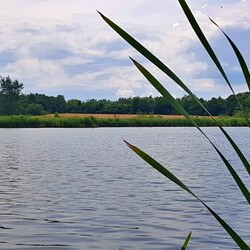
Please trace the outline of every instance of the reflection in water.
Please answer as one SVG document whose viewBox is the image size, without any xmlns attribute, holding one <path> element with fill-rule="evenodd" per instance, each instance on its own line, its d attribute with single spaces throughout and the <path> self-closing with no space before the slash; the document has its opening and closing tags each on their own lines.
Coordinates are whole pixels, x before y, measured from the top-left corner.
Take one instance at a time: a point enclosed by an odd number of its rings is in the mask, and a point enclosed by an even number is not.
<svg viewBox="0 0 250 250">
<path fill-rule="evenodd" d="M 100 129 L 0 129 L 0 156 L 1 168 L 0 183 L 1 187 L 0 198 L 1 207 L 0 214 L 0 249 L 156 249 L 179 249 L 189 231 L 194 231 L 190 244 L 190 249 L 238 249 L 224 231 L 197 201 L 165 179 L 136 156 L 126 147 L 122 140 L 126 139 L 152 155 L 172 171 L 213 208 L 218 211 L 241 236 L 250 241 L 249 233 L 250 229 L 248 207 L 228 173 L 225 167 L 206 140 L 193 128 L 104 128 Z M 217 129 L 207 127 L 206 131 L 234 165 L 249 187 L 249 179 L 225 140 L 218 133 Z M 228 129 L 250 160 L 248 129 Z"/>
</svg>

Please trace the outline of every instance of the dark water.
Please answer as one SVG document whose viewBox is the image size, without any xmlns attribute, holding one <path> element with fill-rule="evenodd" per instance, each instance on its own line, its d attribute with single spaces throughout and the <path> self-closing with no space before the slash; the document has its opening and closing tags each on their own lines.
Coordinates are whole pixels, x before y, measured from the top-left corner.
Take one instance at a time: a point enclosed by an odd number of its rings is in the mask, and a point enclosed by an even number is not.
<svg viewBox="0 0 250 250">
<path fill-rule="evenodd" d="M 190 230 L 194 232 L 188 249 L 238 249 L 230 238 L 200 203 L 166 179 L 136 156 L 124 143 L 123 138 L 149 153 L 172 171 L 206 202 L 214 209 L 250 244 L 250 207 L 242 197 L 225 167 L 210 145 L 195 128 L 101 128 L 99 129 L 0 129 L 0 165 L 1 169 L 0 180 L 0 249 L 117 249 L 179 249 Z M 243 168 L 217 128 L 205 128 L 206 132 L 225 154 L 245 181 L 247 186 L 250 187 L 249 179 Z M 229 132 L 250 160 L 250 133 L 248 128 L 228 128 Z"/>
</svg>

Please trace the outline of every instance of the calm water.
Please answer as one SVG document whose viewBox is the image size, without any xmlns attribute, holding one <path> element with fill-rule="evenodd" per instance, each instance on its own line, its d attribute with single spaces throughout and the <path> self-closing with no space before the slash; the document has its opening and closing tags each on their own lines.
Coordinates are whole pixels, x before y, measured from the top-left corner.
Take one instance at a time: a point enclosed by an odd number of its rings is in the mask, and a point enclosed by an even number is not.
<svg viewBox="0 0 250 250">
<path fill-rule="evenodd" d="M 179 249 L 189 231 L 193 230 L 193 236 L 188 249 L 237 249 L 237 247 L 201 204 L 167 180 L 140 159 L 123 143 L 124 138 L 149 153 L 170 169 L 207 203 L 213 208 L 250 244 L 250 214 L 249 207 L 238 190 L 223 164 L 206 140 L 193 128 L 99 128 L 97 129 L 0 129 L 0 165 L 1 169 L 0 180 L 0 249 L 117 249 Z M 205 130 L 233 164 L 250 188 L 250 182 L 237 158 L 216 128 L 205 128 Z M 228 128 L 229 132 L 250 160 L 250 133 L 248 128 Z"/>
</svg>

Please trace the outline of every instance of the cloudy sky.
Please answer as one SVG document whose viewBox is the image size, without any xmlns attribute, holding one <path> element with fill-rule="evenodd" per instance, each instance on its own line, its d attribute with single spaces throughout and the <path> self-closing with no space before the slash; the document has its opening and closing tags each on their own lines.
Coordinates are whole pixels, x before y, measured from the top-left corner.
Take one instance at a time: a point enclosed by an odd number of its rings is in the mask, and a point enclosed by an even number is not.
<svg viewBox="0 0 250 250">
<path fill-rule="evenodd" d="M 0 0 L 0 75 L 17 79 L 25 84 L 24 93 L 42 93 L 48 95 L 54 95 L 63 94 L 66 99 L 76 98 L 82 100 L 93 98 L 100 99 L 104 98 L 114 100 L 121 97 L 158 95 L 157 93 L 136 69 L 127 57 L 131 56 L 148 68 L 177 98 L 186 94 L 120 38 L 97 14 L 96 8 L 118 24 L 131 34 L 163 61 L 200 97 L 207 99 L 220 96 L 225 97 L 229 95 L 230 91 L 204 50 L 199 43 L 190 26 L 187 22 L 177 0 L 166 1 L 158 0 L 138 0 L 134 1 L 116 0 L 26 0 Z M 230 36 L 244 55 L 248 65 L 250 65 L 250 0 L 190 0 L 187 1 L 218 56 L 234 87 L 236 92 L 246 91 L 246 87 L 236 59 L 227 42 L 218 29 L 208 20 L 208 16 L 212 17 Z"/>
</svg>

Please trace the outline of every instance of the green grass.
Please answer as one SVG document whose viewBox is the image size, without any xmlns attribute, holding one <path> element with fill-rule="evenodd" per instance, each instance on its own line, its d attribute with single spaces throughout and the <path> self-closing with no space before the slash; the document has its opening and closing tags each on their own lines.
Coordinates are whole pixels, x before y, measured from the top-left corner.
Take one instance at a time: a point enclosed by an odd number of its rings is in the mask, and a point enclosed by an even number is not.
<svg viewBox="0 0 250 250">
<path fill-rule="evenodd" d="M 175 118 L 167 119 L 159 117 L 140 116 L 133 118 L 106 118 L 84 117 L 45 117 L 21 116 L 15 115 L 17 116 L 0 116 L 0 128 L 41 128 L 45 127 L 64 128 L 85 128 L 108 127 L 187 127 L 194 126 L 191 122 L 184 118 Z M 221 117 L 216 119 L 225 127 L 242 126 L 247 126 L 247 123 L 244 118 L 236 117 Z M 216 122 L 210 118 L 194 118 L 195 123 L 202 127 L 207 127 L 216 126 Z"/>
</svg>

